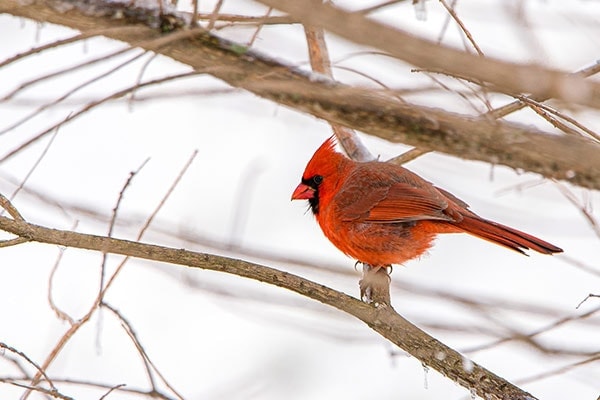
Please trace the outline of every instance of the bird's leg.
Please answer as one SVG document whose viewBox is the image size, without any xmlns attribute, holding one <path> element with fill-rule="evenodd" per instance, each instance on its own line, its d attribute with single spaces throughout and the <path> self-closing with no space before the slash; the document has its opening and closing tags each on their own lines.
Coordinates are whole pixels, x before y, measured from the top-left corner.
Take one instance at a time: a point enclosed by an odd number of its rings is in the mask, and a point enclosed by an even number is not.
<svg viewBox="0 0 600 400">
<path fill-rule="evenodd" d="M 372 266 L 363 262 L 363 276 L 359 283 L 361 298 L 364 302 L 371 303 L 391 305 L 390 295 L 390 291 L 389 289 L 391 280 L 388 271 L 388 266 Z"/>
</svg>

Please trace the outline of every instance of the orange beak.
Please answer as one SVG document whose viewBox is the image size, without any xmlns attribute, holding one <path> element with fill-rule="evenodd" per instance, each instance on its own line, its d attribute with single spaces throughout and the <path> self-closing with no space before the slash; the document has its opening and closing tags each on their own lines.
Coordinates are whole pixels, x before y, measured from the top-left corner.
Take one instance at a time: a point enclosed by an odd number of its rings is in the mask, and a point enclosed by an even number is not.
<svg viewBox="0 0 600 400">
<path fill-rule="evenodd" d="M 306 199 L 306 200 L 314 198 L 315 189 L 314 189 L 307 185 L 303 183 L 300 183 L 294 191 L 292 195 L 291 200 L 299 200 Z"/>
</svg>

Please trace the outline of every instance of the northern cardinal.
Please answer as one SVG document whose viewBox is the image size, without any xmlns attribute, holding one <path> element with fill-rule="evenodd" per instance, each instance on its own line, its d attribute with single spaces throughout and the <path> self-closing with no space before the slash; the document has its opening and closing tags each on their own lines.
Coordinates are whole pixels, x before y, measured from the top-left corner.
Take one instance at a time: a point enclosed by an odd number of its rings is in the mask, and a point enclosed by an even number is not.
<svg viewBox="0 0 600 400">
<path fill-rule="evenodd" d="M 437 234 L 465 232 L 524 254 L 524 250 L 531 249 L 544 254 L 560 253 L 562 249 L 531 235 L 483 218 L 468 209 L 468 205 L 450 193 L 435 186 L 414 173 L 400 166 L 384 162 L 356 162 L 335 151 L 335 141 L 333 137 L 325 141 L 317 150 L 307 165 L 300 183 L 292 194 L 292 200 L 306 199 L 324 234 L 342 252 L 364 264 L 374 267 L 384 267 L 405 262 L 421 255 L 432 246 L 432 242 Z"/>
</svg>

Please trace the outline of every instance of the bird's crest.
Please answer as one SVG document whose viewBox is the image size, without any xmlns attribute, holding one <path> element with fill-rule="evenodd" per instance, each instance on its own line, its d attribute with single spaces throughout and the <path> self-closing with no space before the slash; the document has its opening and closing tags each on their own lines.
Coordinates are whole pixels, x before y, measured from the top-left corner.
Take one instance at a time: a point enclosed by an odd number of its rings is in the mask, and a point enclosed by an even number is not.
<svg viewBox="0 0 600 400">
<path fill-rule="evenodd" d="M 335 150 L 337 142 L 335 136 L 331 136 L 316 150 L 313 156 L 307 165 L 303 175 L 303 179 L 309 179 L 316 175 L 320 175 L 325 176 L 330 175 L 336 171 L 337 171 L 340 161 L 346 158 Z"/>
</svg>

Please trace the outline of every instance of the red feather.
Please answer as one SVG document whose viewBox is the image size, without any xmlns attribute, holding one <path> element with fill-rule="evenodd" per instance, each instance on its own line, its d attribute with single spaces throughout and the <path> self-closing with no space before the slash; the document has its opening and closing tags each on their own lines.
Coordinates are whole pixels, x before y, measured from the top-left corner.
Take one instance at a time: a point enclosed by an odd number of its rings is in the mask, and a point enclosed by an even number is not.
<svg viewBox="0 0 600 400">
<path fill-rule="evenodd" d="M 335 151 L 335 141 L 331 137 L 317 150 L 307 165 L 300 184 L 294 192 L 292 199 L 308 199 L 312 209 L 324 233 L 333 244 L 345 253 L 361 262 L 374 266 L 382 266 L 404 262 L 421 255 L 430 247 L 435 236 L 440 233 L 465 232 L 522 253 L 528 249 L 547 254 L 562 252 L 560 248 L 526 233 L 480 217 L 468 209 L 468 205 L 448 192 L 435 186 L 403 167 L 389 163 L 379 162 L 357 163 Z"/>
</svg>

